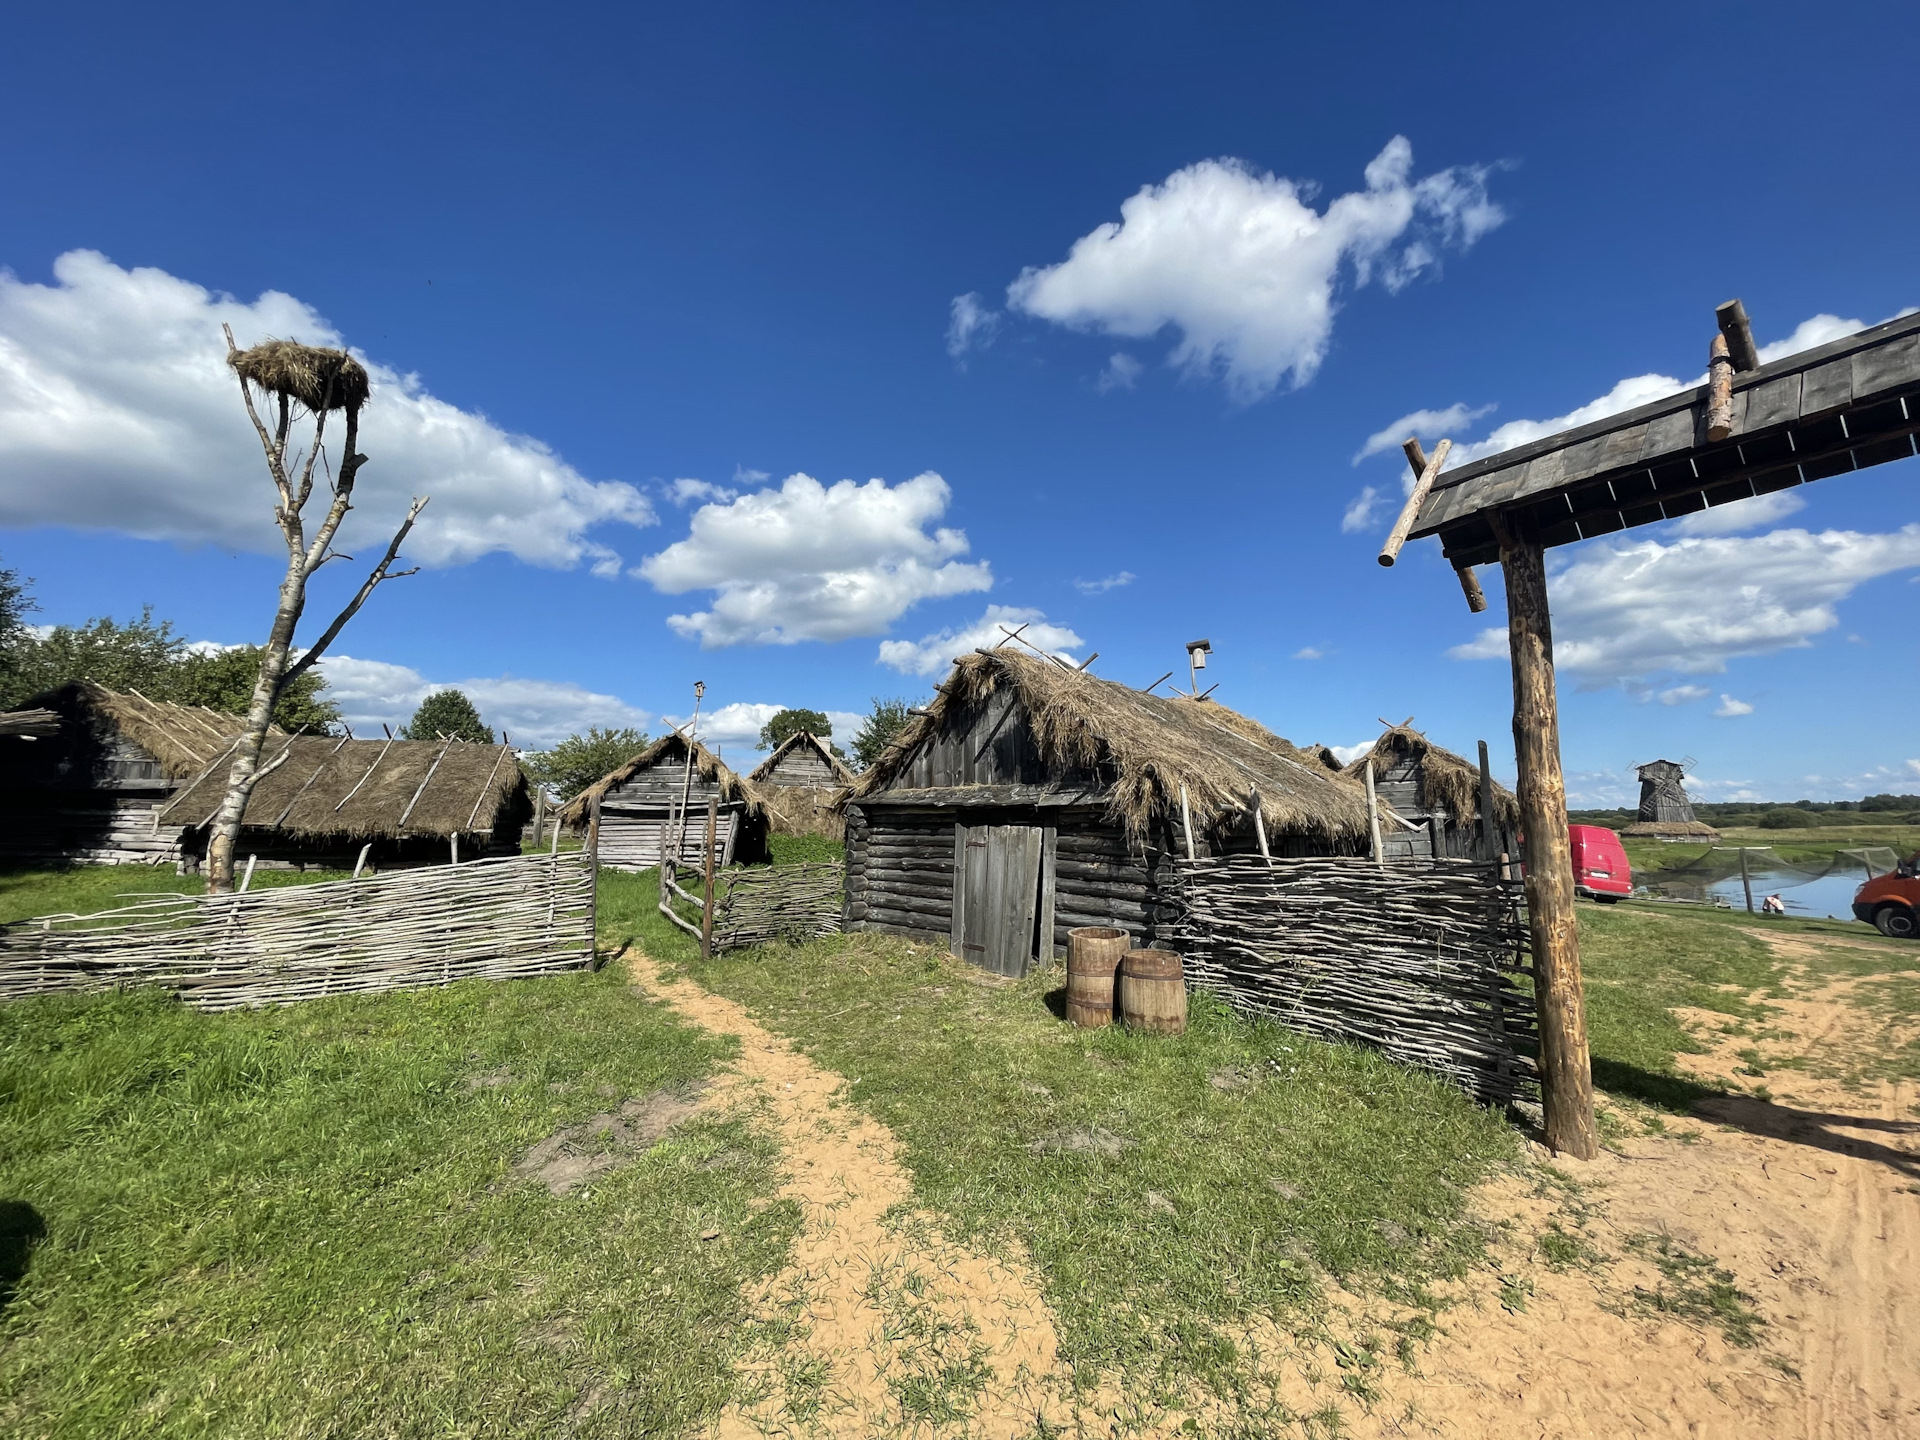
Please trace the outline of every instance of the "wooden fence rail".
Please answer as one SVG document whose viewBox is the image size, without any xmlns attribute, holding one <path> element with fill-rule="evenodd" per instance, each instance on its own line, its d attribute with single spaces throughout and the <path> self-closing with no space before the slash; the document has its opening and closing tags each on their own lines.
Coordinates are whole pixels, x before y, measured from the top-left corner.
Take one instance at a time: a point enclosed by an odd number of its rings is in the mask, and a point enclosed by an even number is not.
<svg viewBox="0 0 1920 1440">
<path fill-rule="evenodd" d="M 718 875 L 713 945 L 716 952 L 779 940 L 796 940 L 840 932 L 843 924 L 845 867 L 835 862 L 734 869 Z"/>
<path fill-rule="evenodd" d="M 1265 859 L 1239 856 L 1178 862 L 1168 868 L 1180 917 L 1163 933 L 1163 942 L 1186 955 L 1190 982 L 1239 1008 L 1326 1038 L 1365 1043 L 1398 1060 L 1438 1072 L 1486 1103 L 1537 1097 L 1537 1024 L 1520 885 L 1500 879 L 1493 865 L 1450 859 L 1401 861 L 1383 869 L 1366 858 Z"/>
<path fill-rule="evenodd" d="M 512 978 L 587 967 L 593 959 L 596 867 L 591 855 L 566 853 L 495 858 L 350 880 L 215 896 L 159 896 L 98 914 L 39 917 L 0 927 L 0 1000 L 53 991 L 156 985 L 172 990 L 194 1007 L 214 1011 L 328 995 L 435 986 L 466 978 Z"/>
</svg>

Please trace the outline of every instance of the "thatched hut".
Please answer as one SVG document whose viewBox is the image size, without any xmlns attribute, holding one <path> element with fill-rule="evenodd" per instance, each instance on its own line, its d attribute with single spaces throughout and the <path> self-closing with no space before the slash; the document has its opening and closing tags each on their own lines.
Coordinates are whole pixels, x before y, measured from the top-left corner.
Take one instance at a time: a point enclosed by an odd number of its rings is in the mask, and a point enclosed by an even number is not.
<svg viewBox="0 0 1920 1440">
<path fill-rule="evenodd" d="M 1697 819 L 1684 786 L 1684 767 L 1678 762 L 1660 759 L 1636 768 L 1642 788 L 1637 820 L 1620 831 L 1621 835 L 1681 841 L 1695 840 L 1716 843 L 1720 837 L 1714 828 Z"/>
<path fill-rule="evenodd" d="M 74 682 L 31 698 L 23 709 L 53 717 L 25 725 L 0 750 L 0 859 L 13 864 L 116 863 L 173 863 L 181 857 L 179 827 L 156 823 L 159 813 L 183 784 L 233 748 L 244 724 L 241 717 L 207 709 L 155 701 L 84 682 Z"/>
<path fill-rule="evenodd" d="M 767 861 L 768 810 L 759 793 L 704 746 L 675 732 L 667 735 L 577 795 L 558 812 L 560 822 L 584 834 L 596 800 L 600 811 L 598 846 L 602 865 L 635 872 L 658 865 L 664 853 L 673 853 L 681 864 L 700 865 L 708 801 L 715 798 L 720 802 L 714 854 L 718 864 Z"/>
<path fill-rule="evenodd" d="M 519 853 L 522 830 L 532 815 L 531 793 L 515 752 L 510 746 L 463 742 L 358 739 L 300 735 L 271 737 L 262 752 L 260 776 L 250 797 L 235 853 L 272 868 L 352 868 L 363 862 L 378 870 Z M 229 767 L 223 756 L 186 785 L 159 814 L 161 825 L 179 827 L 182 861 L 189 872 L 204 862 L 212 824 L 225 797 Z"/>
<path fill-rule="evenodd" d="M 1274 856 L 1363 854 L 1370 845 L 1363 790 L 1250 719 L 1211 701 L 1149 695 L 1044 658 L 1002 648 L 961 658 L 935 697 L 846 795 L 849 925 L 933 940 L 983 968 L 1015 976 L 1064 952 L 1069 927 L 1110 924 L 1150 942 L 1161 919 L 1161 866 L 1171 854 L 1258 853 L 1261 833 Z"/>
<path fill-rule="evenodd" d="M 747 778 L 757 787 L 768 808 L 772 833 L 794 835 L 817 835 L 839 840 L 844 834 L 844 817 L 832 807 L 838 792 L 854 783 L 856 776 L 821 740 L 804 730 L 789 737 Z"/>
<path fill-rule="evenodd" d="M 1372 767 L 1377 799 L 1393 813 L 1382 818 L 1382 847 L 1385 858 L 1433 857 L 1493 860 L 1503 853 L 1518 856 L 1519 807 L 1514 793 L 1488 778 L 1493 820 L 1491 830 L 1481 826 L 1481 774 L 1477 765 L 1434 743 L 1409 725 L 1388 727 L 1368 753 L 1347 766 L 1344 773 L 1363 784 L 1366 768 Z"/>
</svg>

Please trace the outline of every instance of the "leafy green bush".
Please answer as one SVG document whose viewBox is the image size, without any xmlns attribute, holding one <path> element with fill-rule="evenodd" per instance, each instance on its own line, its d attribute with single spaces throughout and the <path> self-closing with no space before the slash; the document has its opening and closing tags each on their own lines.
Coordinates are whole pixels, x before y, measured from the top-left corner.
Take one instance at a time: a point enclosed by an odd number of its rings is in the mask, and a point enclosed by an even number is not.
<svg viewBox="0 0 1920 1440">
<path fill-rule="evenodd" d="M 650 741 L 646 731 L 632 728 L 604 729 L 592 726 L 585 734 L 572 734 L 548 751 L 523 755 L 522 766 L 531 779 L 555 792 L 562 801 L 568 800 L 647 748 Z"/>
<path fill-rule="evenodd" d="M 1757 822 L 1758 828 L 1776 830 L 1804 828 L 1809 822 L 1808 816 L 1794 810 L 1782 808 L 1777 808 L 1768 811 L 1760 816 Z"/>
<path fill-rule="evenodd" d="M 447 689 L 428 694 L 403 732 L 404 738 L 415 740 L 435 740 L 443 737 L 483 744 L 495 743 L 493 732 L 484 723 L 470 699 L 457 689 Z"/>
</svg>

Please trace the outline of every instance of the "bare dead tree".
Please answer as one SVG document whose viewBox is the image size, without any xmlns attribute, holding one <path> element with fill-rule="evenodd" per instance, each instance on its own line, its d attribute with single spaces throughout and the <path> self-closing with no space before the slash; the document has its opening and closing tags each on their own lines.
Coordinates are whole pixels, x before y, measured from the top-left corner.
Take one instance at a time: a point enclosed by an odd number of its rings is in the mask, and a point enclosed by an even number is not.
<svg viewBox="0 0 1920 1440">
<path fill-rule="evenodd" d="M 259 764 L 276 703 L 289 683 L 314 664 L 381 583 L 417 572 L 390 569 L 428 497 L 415 498 L 380 562 L 320 637 L 292 661 L 296 628 L 304 612 L 308 580 L 329 561 L 353 558 L 331 550 L 332 544 L 350 508 L 357 473 L 370 459 L 357 450 L 359 416 L 371 390 L 366 370 L 346 352 L 272 340 L 241 351 L 227 327 L 228 363 L 238 377 L 245 407 L 260 439 L 277 493 L 275 519 L 287 547 L 288 564 L 240 742 L 233 756 L 226 795 L 215 819 L 208 849 L 208 893 L 226 893 L 232 890 L 235 848 L 248 801 L 263 772 Z M 317 466 L 327 478 L 331 500 L 310 539 L 303 511 L 313 494 Z M 337 472 L 326 464 L 323 448 L 328 417 L 336 410 L 344 413 L 344 440 Z M 291 452 L 295 428 L 312 421 L 311 443 Z M 255 400 L 256 389 L 268 410 L 269 426 Z"/>
</svg>

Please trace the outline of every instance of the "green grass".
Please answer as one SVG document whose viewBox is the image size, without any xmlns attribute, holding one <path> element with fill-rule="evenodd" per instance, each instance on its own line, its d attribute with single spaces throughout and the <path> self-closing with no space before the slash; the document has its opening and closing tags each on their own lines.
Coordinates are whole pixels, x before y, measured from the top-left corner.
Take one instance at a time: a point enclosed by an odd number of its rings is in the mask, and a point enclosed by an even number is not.
<svg viewBox="0 0 1920 1440">
<path fill-rule="evenodd" d="M 844 860 L 845 848 L 842 842 L 819 836 L 792 836 L 775 835 L 768 837 L 773 865 L 824 862 L 838 863 Z"/>
<path fill-rule="evenodd" d="M 751 1284 L 783 1266 L 798 1215 L 775 1195 L 777 1154 L 740 1121 L 699 1117 L 562 1197 L 512 1167 L 540 1139 L 655 1092 L 683 1093 L 728 1056 L 732 1043 L 691 1028 L 631 992 L 613 966 L 601 972 L 326 1001 L 207 1017 L 153 994 L 44 998 L 0 1006 L 0 1434 L 23 1437 L 632 1435 L 681 1432 L 711 1416 L 730 1394 Z M 101 876 L 14 884 L 9 896 L 74 895 Z"/>
<path fill-rule="evenodd" d="M 0 924 L 41 915 L 65 913 L 91 913 L 130 904 L 141 894 L 203 894 L 206 886 L 205 877 L 176 875 L 171 867 L 125 866 L 85 866 L 39 870 L 0 870 Z M 350 878 L 350 872 L 256 870 L 249 888 L 262 889 Z"/>
<path fill-rule="evenodd" d="M 1768 847 L 1788 862 L 1826 864 L 1836 850 L 1878 846 L 1892 848 L 1902 859 L 1920 849 L 1920 824 L 1876 824 L 1852 822 L 1776 830 L 1757 827 L 1719 828 L 1720 847 Z M 1642 878 L 1642 872 L 1676 868 L 1701 858 L 1711 847 L 1698 843 L 1672 843 L 1637 837 L 1622 837 L 1622 843 L 1637 878 Z"/>
<path fill-rule="evenodd" d="M 1363 1050 L 1318 1043 L 1276 1026 L 1247 1023 L 1200 995 L 1184 1038 L 1072 1029 L 1057 1016 L 1059 969 L 1000 987 L 940 953 L 880 935 L 855 935 L 698 960 L 696 947 L 653 915 L 653 876 L 604 878 L 601 933 L 613 944 L 630 939 L 734 1000 L 851 1082 L 853 1100 L 893 1130 L 915 1185 L 915 1204 L 938 1213 L 954 1238 L 997 1253 L 1016 1243 L 1032 1260 L 1059 1321 L 1061 1353 L 1083 1381 L 1116 1372 L 1137 1388 L 1200 1386 L 1229 1395 L 1249 1384 L 1248 1358 L 1230 1335 L 1235 1323 L 1263 1313 L 1310 1331 L 1324 1309 L 1326 1279 L 1420 1303 L 1429 1280 L 1458 1273 L 1480 1255 L 1487 1236 L 1464 1216 L 1465 1191 L 1518 1151 L 1511 1129 L 1443 1083 Z"/>
</svg>

